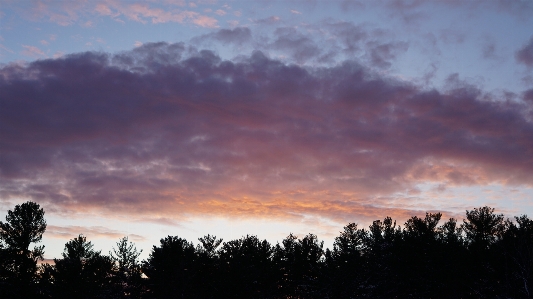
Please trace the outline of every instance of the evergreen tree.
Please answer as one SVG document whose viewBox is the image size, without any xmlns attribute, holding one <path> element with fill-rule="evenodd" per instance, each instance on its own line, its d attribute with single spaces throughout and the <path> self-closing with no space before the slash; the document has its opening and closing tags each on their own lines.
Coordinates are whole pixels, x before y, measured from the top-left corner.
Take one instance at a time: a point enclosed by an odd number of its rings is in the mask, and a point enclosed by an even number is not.
<svg viewBox="0 0 533 299">
<path fill-rule="evenodd" d="M 284 239 L 281 246 L 277 243 L 274 254 L 274 262 L 280 270 L 281 277 L 279 283 L 281 293 L 285 296 L 299 298 L 322 298 L 325 290 L 322 286 L 322 282 L 324 267 L 324 258 L 323 241 L 318 241 L 317 236 L 313 234 L 306 235 L 303 239 L 299 239 L 292 233 Z"/>
<path fill-rule="evenodd" d="M 366 237 L 366 232 L 362 229 L 358 229 L 357 224 L 353 223 L 349 223 L 335 239 L 332 253 L 327 250 L 326 257 L 328 278 L 329 292 L 330 296 L 334 298 L 354 298 L 363 293 L 366 286 L 367 278 L 365 274 L 365 265 L 363 253 L 364 249 L 364 241 Z"/>
<path fill-rule="evenodd" d="M 222 245 L 218 253 L 220 258 L 220 271 L 219 276 L 221 279 L 220 289 L 222 290 L 221 296 L 229 298 L 267 298 L 272 295 L 276 287 L 276 277 L 271 260 L 274 249 L 269 242 L 265 240 L 261 240 L 255 236 L 248 235 L 239 239 L 226 242 Z"/>
<path fill-rule="evenodd" d="M 53 277 L 53 288 L 52 292 L 56 298 L 113 298 L 118 295 L 113 291 L 114 271 L 114 264 L 112 259 L 108 256 L 102 255 L 100 251 L 94 251 L 92 242 L 86 240 L 86 237 L 80 234 L 77 238 L 72 239 L 65 244 L 64 252 L 62 254 L 63 259 L 54 259 L 55 265 L 45 270 L 52 272 L 46 275 Z"/>
<path fill-rule="evenodd" d="M 495 296 L 500 288 L 502 281 L 498 279 L 500 269 L 505 266 L 503 264 L 504 260 L 495 255 L 496 252 L 493 246 L 496 242 L 501 240 L 506 230 L 507 222 L 502 214 L 495 214 L 494 209 L 486 206 L 469 211 L 466 211 L 466 218 L 463 222 L 462 228 L 465 233 L 465 239 L 469 252 L 471 263 L 471 271 L 470 287 L 472 296 L 491 298 Z"/>
<path fill-rule="evenodd" d="M 198 239 L 200 243 L 196 248 L 196 253 L 197 275 L 194 276 L 193 280 L 194 284 L 201 287 L 195 289 L 196 298 L 219 298 L 224 288 L 221 275 L 222 271 L 220 268 L 220 261 L 218 253 L 218 249 L 222 243 L 223 240 L 216 237 L 216 236 L 209 234 Z"/>
<path fill-rule="evenodd" d="M 139 255 L 142 253 L 142 250 L 138 251 L 134 244 L 128 241 L 128 237 L 122 237 L 116 244 L 116 248 L 109 252 L 109 254 L 115 266 L 115 282 L 117 285 L 118 292 L 124 298 L 140 298 L 142 291 L 142 283 L 143 285 L 141 266 L 138 260 Z"/>
<path fill-rule="evenodd" d="M 196 273 L 196 260 L 195 249 L 193 244 L 184 239 L 174 236 L 169 236 L 160 240 L 160 247 L 153 246 L 152 251 L 147 260 L 143 262 L 142 271 L 148 278 L 148 287 L 151 291 L 152 298 L 191 298 L 195 287 L 192 283 L 192 278 Z"/>
<path fill-rule="evenodd" d="M 35 246 L 33 250 L 29 249 L 30 244 L 40 242 L 46 229 L 46 222 L 44 218 L 44 211 L 37 203 L 31 202 L 27 202 L 20 205 L 16 205 L 14 210 L 9 210 L 6 218 L 6 222 L 0 222 L 0 294 L 2 298 L 26 298 L 36 296 L 38 292 L 35 283 L 38 278 L 37 271 L 37 260 L 43 260 L 44 246 Z"/>
</svg>

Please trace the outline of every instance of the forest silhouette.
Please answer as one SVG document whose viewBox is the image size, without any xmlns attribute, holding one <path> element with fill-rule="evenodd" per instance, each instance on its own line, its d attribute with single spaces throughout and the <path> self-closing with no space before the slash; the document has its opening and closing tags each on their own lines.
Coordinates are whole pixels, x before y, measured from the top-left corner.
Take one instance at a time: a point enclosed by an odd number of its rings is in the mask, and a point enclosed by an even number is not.
<svg viewBox="0 0 533 299">
<path fill-rule="evenodd" d="M 43 258 L 44 246 L 30 247 L 31 243 L 39 243 L 46 228 L 43 209 L 35 202 L 26 202 L 9 211 L 4 222 L 0 222 L 0 298 L 283 298 L 531 298 L 533 290 L 533 221 L 525 215 L 508 219 L 486 206 L 467 211 L 462 224 L 452 218 L 440 224 L 442 213 L 427 213 L 422 219 L 414 215 L 401 226 L 389 217 L 375 221 L 366 229 L 352 223 L 347 224 L 335 239 L 332 249 L 326 248 L 315 234 L 300 237 L 290 234 L 278 244 L 272 244 L 253 235 L 247 235 L 235 240 L 225 241 L 212 235 L 201 237 L 197 245 L 177 236 L 167 236 L 152 248 L 147 260 L 139 261 L 140 251 L 124 236 L 107 255 L 93 249 L 93 243 L 81 234 L 66 243 L 61 258 L 54 259 L 54 264 L 38 264 Z"/>
</svg>

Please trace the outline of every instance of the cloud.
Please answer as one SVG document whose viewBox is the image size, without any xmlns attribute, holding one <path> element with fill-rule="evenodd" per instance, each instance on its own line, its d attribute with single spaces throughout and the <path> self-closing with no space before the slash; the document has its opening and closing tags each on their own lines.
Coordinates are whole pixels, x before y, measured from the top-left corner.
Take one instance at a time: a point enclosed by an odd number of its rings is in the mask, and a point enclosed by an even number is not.
<svg viewBox="0 0 533 299">
<path fill-rule="evenodd" d="M 76 237 L 81 234 L 87 237 L 92 238 L 108 238 L 117 240 L 125 236 L 129 237 L 135 241 L 143 241 L 146 239 L 144 237 L 134 234 L 128 234 L 100 226 L 82 227 L 84 226 L 62 226 L 48 225 L 46 231 L 47 236 L 53 237 L 53 238 L 72 239 Z"/>
<path fill-rule="evenodd" d="M 332 36 L 328 44 L 333 45 L 332 52 L 337 54 L 337 59 L 340 57 L 348 57 L 351 59 L 357 57 L 374 67 L 382 69 L 390 68 L 397 57 L 408 50 L 409 46 L 408 42 L 395 40 L 391 32 L 378 28 L 374 28 L 365 24 L 356 25 L 350 22 L 340 21 L 342 22 L 326 22 L 323 27 L 328 31 L 329 36 Z M 335 46 L 338 49 L 335 51 Z M 344 55 L 339 55 L 340 52 Z"/>
<path fill-rule="evenodd" d="M 465 33 L 458 31 L 449 29 L 445 29 L 440 32 L 440 39 L 446 44 L 460 44 L 464 42 L 466 38 L 466 37 Z"/>
<path fill-rule="evenodd" d="M 533 67 L 533 38 L 531 38 L 529 42 L 516 52 L 515 57 L 517 61 L 518 62 L 523 64 L 527 66 L 528 67 Z"/>
<path fill-rule="evenodd" d="M 146 19 L 150 19 L 153 24 L 173 22 L 181 23 L 188 22 L 204 27 L 208 27 L 212 28 L 217 27 L 217 20 L 193 11 L 184 11 L 172 9 L 173 10 L 167 10 L 159 8 L 155 8 L 151 7 L 147 4 L 134 3 L 129 5 L 119 6 L 115 6 L 117 13 L 125 15 L 128 19 L 139 22 L 145 23 Z"/>
<path fill-rule="evenodd" d="M 1 44 L 0 43 L 0 55 L 4 55 L 1 52 L 15 53 L 15 52 Z"/>
<path fill-rule="evenodd" d="M 154 24 L 171 22 L 184 23 L 191 23 L 202 27 L 211 28 L 216 28 L 218 21 L 213 18 L 191 10 L 185 10 L 176 8 L 176 6 L 181 7 L 186 4 L 171 1 L 144 3 L 113 1 L 103 1 L 95 4 L 91 2 L 81 1 L 60 1 L 44 2 L 40 1 L 32 4 L 31 8 L 32 14 L 31 18 L 35 20 L 40 20 L 45 17 L 51 22 L 64 26 L 68 26 L 77 23 L 84 27 L 91 27 L 95 26 L 94 19 L 95 15 L 109 17 L 117 21 L 122 22 L 120 17 L 123 16 L 132 21 L 144 23 L 151 22 Z"/>
<path fill-rule="evenodd" d="M 216 24 L 219 22 L 215 19 L 207 16 L 199 15 L 195 15 L 192 19 L 192 23 L 193 23 L 199 26 L 209 28 L 217 28 L 220 27 Z"/>
<path fill-rule="evenodd" d="M 496 53 L 496 44 L 493 42 L 489 42 L 491 43 L 486 43 L 483 47 L 482 52 L 483 58 L 488 59 L 498 59 L 498 55 Z"/>
<path fill-rule="evenodd" d="M 60 51 L 56 52 L 55 52 L 52 57 L 55 59 L 63 57 L 65 53 L 64 53 Z"/>
<path fill-rule="evenodd" d="M 47 56 L 43 51 L 38 48 L 34 46 L 24 45 L 21 46 L 25 49 L 21 52 L 22 55 L 35 58 L 38 57 L 45 57 Z"/>
<path fill-rule="evenodd" d="M 239 21 L 235 20 L 229 20 L 231 21 L 227 21 L 228 25 L 230 25 L 232 27 L 237 27 L 239 25 Z"/>
<path fill-rule="evenodd" d="M 326 26 L 340 42 L 343 51 L 348 54 L 351 55 L 355 54 L 361 50 L 363 42 L 367 41 L 372 34 L 368 29 L 361 25 L 357 25 L 357 26 L 350 22 L 346 22 L 339 22 L 329 23 L 325 24 Z"/>
<path fill-rule="evenodd" d="M 523 95 L 523 99 L 526 101 L 532 102 L 533 104 L 533 89 L 528 89 L 530 90 L 525 91 Z"/>
<path fill-rule="evenodd" d="M 276 38 L 271 45 L 272 48 L 278 50 L 288 53 L 299 63 L 303 63 L 309 60 L 318 56 L 321 54 L 321 51 L 316 43 L 312 39 L 293 28 L 285 27 L 286 28 L 277 28 L 274 33 Z"/>
<path fill-rule="evenodd" d="M 62 26 L 68 26 L 73 24 L 80 19 L 79 12 L 82 11 L 83 3 L 78 1 L 58 2 L 46 2 L 38 1 L 33 4 L 31 9 L 33 16 L 32 18 L 35 19 L 47 18 L 49 22 L 55 23 Z"/>
<path fill-rule="evenodd" d="M 234 61 L 224 60 L 211 51 L 196 49 L 185 44 L 147 43 L 132 50 L 115 54 L 91 52 L 80 53 L 18 65 L 5 65 L 0 70 L 0 170 L 2 200 L 26 198 L 65 210 L 96 210 L 109 215 L 128 214 L 161 221 L 194 215 L 219 215 L 229 217 L 272 217 L 302 219 L 309 215 L 341 221 L 409 215 L 421 208 L 431 210 L 432 206 L 416 204 L 418 194 L 413 193 L 418 184 L 443 184 L 447 186 L 476 186 L 494 183 L 530 186 L 533 181 L 533 127 L 529 91 L 524 94 L 524 101 L 505 100 L 464 82 L 457 76 L 451 76 L 446 90 L 431 90 L 386 76 L 351 60 L 327 66 L 314 67 L 289 64 L 258 51 L 240 57 Z M 293 44 L 294 49 L 313 49 L 297 31 L 278 31 L 276 40 Z M 219 31 L 215 33 L 233 40 L 237 31 Z M 75 232 L 59 228 L 55 234 Z"/>
<path fill-rule="evenodd" d="M 367 46 L 369 54 L 369 59 L 372 65 L 381 68 L 387 68 L 391 67 L 392 63 L 391 61 L 393 60 L 400 54 L 407 51 L 408 47 L 408 42 L 392 42 L 384 43 L 368 42 Z"/>
<path fill-rule="evenodd" d="M 486 1 L 482 0 L 460 1 L 438 0 L 430 2 L 441 7 L 441 9 L 457 9 L 459 8 L 468 11 L 470 15 L 473 15 L 483 13 L 487 11 L 491 12 L 506 13 L 518 19 L 525 20 L 530 17 L 533 12 L 533 4 L 529 1 L 508 1 L 504 0 Z M 417 10 L 423 8 L 428 5 L 428 1 L 418 0 L 396 0 L 392 1 L 379 1 L 380 4 L 390 9 L 394 14 L 398 14 L 404 18 L 404 20 L 409 21 L 409 15 L 418 15 L 421 17 L 428 18 L 429 16 L 421 14 Z M 364 8 L 364 5 L 354 6 L 352 7 L 359 9 Z M 348 6 L 342 5 L 343 8 L 351 8 Z"/>
<path fill-rule="evenodd" d="M 365 1 L 344 0 L 340 2 L 340 4 L 342 11 L 347 11 L 364 9 L 365 8 L 367 3 L 363 2 Z"/>
<path fill-rule="evenodd" d="M 254 23 L 262 25 L 271 25 L 279 23 L 281 19 L 277 16 L 271 16 L 271 17 L 255 20 Z"/>
<path fill-rule="evenodd" d="M 88 21 L 84 23 L 83 22 L 82 27 L 88 28 L 93 27 L 94 27 L 94 23 L 92 21 Z"/>
<path fill-rule="evenodd" d="M 195 38 L 195 42 L 200 42 L 208 40 L 214 40 L 226 45 L 227 44 L 231 44 L 242 45 L 252 40 L 252 34 L 250 29 L 246 27 L 237 27 L 232 29 L 221 29 L 215 32 L 211 33 Z"/>
</svg>

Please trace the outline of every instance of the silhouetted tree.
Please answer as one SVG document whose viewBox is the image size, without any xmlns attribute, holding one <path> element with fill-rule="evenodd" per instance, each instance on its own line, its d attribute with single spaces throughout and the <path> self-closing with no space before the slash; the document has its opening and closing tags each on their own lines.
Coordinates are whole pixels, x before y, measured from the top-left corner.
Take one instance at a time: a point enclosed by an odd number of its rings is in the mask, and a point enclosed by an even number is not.
<svg viewBox="0 0 533 299">
<path fill-rule="evenodd" d="M 471 278 L 470 287 L 472 296 L 483 297 L 489 298 L 495 296 L 501 287 L 501 280 L 497 279 L 499 275 L 498 270 L 504 267 L 502 259 L 496 256 L 492 246 L 503 237 L 508 223 L 504 219 L 503 214 L 494 214 L 494 208 L 484 206 L 470 211 L 466 211 L 466 218 L 463 222 L 462 228 L 465 233 L 465 240 L 469 250 L 471 260 L 470 271 Z"/>
<path fill-rule="evenodd" d="M 494 208 L 483 206 L 485 207 L 475 208 L 471 211 L 466 211 L 466 215 L 467 219 L 465 219 L 462 228 L 466 234 L 466 240 L 470 248 L 474 250 L 484 250 L 489 248 L 498 238 L 502 236 L 505 229 L 505 224 L 503 214 L 494 214 Z"/>
<path fill-rule="evenodd" d="M 323 243 L 312 233 L 301 239 L 291 234 L 275 246 L 252 235 L 225 242 L 211 235 L 200 238 L 197 246 L 181 238 L 169 236 L 161 240 L 160 246 L 154 246 L 148 259 L 139 264 L 138 259 L 140 253 L 126 237 L 119 240 L 108 256 L 101 255 L 82 234 L 67 242 L 61 259 L 54 259 L 55 265 L 44 264 L 37 272 L 36 261 L 42 257 L 42 246 L 29 251 L 29 243 L 39 241 L 46 225 L 42 217 L 44 213 L 37 204 L 25 204 L 10 212 L 5 223 L 0 222 L 0 298 L 210 298 L 386 298 L 531 298 L 533 285 L 533 221 L 524 215 L 510 221 L 487 206 L 466 211 L 466 218 L 460 226 L 453 217 L 438 227 L 442 215 L 438 213 L 426 213 L 425 217 L 412 216 L 405 223 L 403 229 L 389 217 L 375 221 L 366 229 L 359 229 L 355 223 L 349 223 L 334 240 L 333 250 L 323 249 Z"/>
<path fill-rule="evenodd" d="M 333 251 L 326 250 L 327 275 L 328 281 L 329 295 L 333 298 L 354 298 L 361 294 L 366 286 L 367 278 L 364 271 L 364 258 L 362 254 L 364 250 L 364 241 L 366 238 L 366 233 L 364 229 L 359 229 L 355 223 L 350 223 L 345 227 L 338 237 L 336 237 L 333 246 Z"/>
<path fill-rule="evenodd" d="M 121 297 L 128 298 L 140 298 L 142 291 L 142 277 L 141 266 L 138 260 L 139 255 L 142 253 L 142 250 L 138 251 L 134 244 L 128 241 L 128 237 L 124 237 L 116 243 L 116 248 L 109 252 L 110 257 L 115 264 L 115 281 L 118 285 L 118 293 L 120 293 Z"/>
<path fill-rule="evenodd" d="M 440 293 L 445 298 L 458 298 L 467 294 L 471 286 L 473 277 L 471 274 L 474 265 L 466 246 L 462 228 L 457 225 L 457 219 L 451 218 L 438 228 L 438 246 L 435 253 L 437 261 L 440 265 L 437 273 Z"/>
<path fill-rule="evenodd" d="M 196 263 L 197 273 L 193 279 L 193 283 L 197 286 L 202 286 L 195 289 L 195 294 L 196 298 L 219 298 L 221 293 L 221 286 L 223 278 L 221 276 L 221 272 L 219 258 L 217 250 L 221 244 L 223 240 L 216 237 L 216 236 L 209 234 L 198 239 L 200 243 L 196 248 Z"/>
<path fill-rule="evenodd" d="M 65 244 L 64 252 L 62 254 L 63 259 L 54 259 L 55 265 L 46 270 L 51 272 L 50 276 L 53 277 L 53 291 L 55 298 L 113 298 L 118 295 L 113 291 L 114 262 L 109 256 L 101 255 L 100 251 L 94 251 L 92 243 L 86 240 L 86 237 L 80 234 L 77 238 L 72 239 Z"/>
<path fill-rule="evenodd" d="M 217 253 L 217 249 L 221 244 L 223 241 L 223 239 L 219 239 L 215 236 L 212 236 L 208 234 L 208 235 L 198 239 L 200 243 L 197 248 L 197 252 L 208 257 L 214 257 Z"/>
<path fill-rule="evenodd" d="M 271 259 L 274 249 L 268 241 L 264 240 L 260 240 L 255 236 L 248 235 L 239 239 L 230 241 L 223 244 L 218 252 L 220 259 L 220 272 L 219 274 L 222 279 L 220 287 L 222 297 L 230 298 L 269 298 L 274 292 L 276 287 L 276 277 L 272 266 Z"/>
<path fill-rule="evenodd" d="M 366 235 L 364 243 L 364 252 L 368 265 L 366 273 L 368 277 L 367 294 L 373 297 L 390 297 L 397 292 L 398 280 L 398 276 L 402 274 L 394 271 L 392 267 L 398 259 L 396 252 L 397 246 L 402 239 L 401 228 L 389 217 L 385 217 L 383 221 L 377 220 L 372 223 L 369 227 L 369 231 Z"/>
<path fill-rule="evenodd" d="M 196 275 L 195 262 L 195 249 L 193 244 L 184 239 L 174 236 L 169 236 L 160 240 L 160 247 L 153 246 L 152 251 L 147 260 L 143 262 L 143 272 L 148 278 L 148 287 L 151 293 L 152 298 L 191 298 L 195 287 L 192 283 L 192 277 Z"/>
<path fill-rule="evenodd" d="M 284 239 L 281 246 L 277 244 L 275 250 L 274 257 L 274 261 L 281 271 L 281 279 L 279 282 L 282 294 L 291 298 L 322 298 L 325 291 L 322 287 L 321 281 L 323 268 L 324 255 L 323 242 L 319 242 L 316 235 L 310 234 L 306 235 L 303 239 L 299 239 L 291 233 L 291 234 Z"/>
<path fill-rule="evenodd" d="M 379 255 L 382 253 L 387 253 L 397 240 L 401 238 L 401 231 L 400 227 L 396 225 L 396 221 L 393 221 L 391 217 L 386 217 L 383 221 L 377 220 L 373 222 L 369 228 L 369 232 L 365 241 L 365 249 L 371 251 L 375 255 Z"/>
<path fill-rule="evenodd" d="M 461 227 L 457 225 L 457 219 L 451 218 L 446 222 L 442 226 L 438 228 L 438 238 L 442 243 L 454 246 L 463 246 L 464 242 L 463 234 L 462 233 L 463 231 Z"/>
<path fill-rule="evenodd" d="M 14 210 L 9 210 L 6 218 L 6 222 L 0 222 L 0 239 L 2 243 L 0 247 L 0 294 L 4 298 L 24 298 L 36 296 L 35 282 L 37 279 L 37 260 L 43 260 L 44 246 L 35 246 L 33 250 L 29 249 L 30 244 L 42 241 L 42 236 L 46 229 L 46 222 L 44 218 L 44 211 L 37 203 L 31 202 L 27 202 L 20 205 L 16 205 Z"/>
<path fill-rule="evenodd" d="M 447 265 L 443 264 L 440 249 L 439 236 L 437 227 L 442 215 L 441 213 L 426 213 L 426 217 L 422 218 L 414 216 L 407 220 L 404 226 L 403 235 L 403 240 L 399 241 L 396 249 L 394 262 L 392 271 L 402 273 L 396 277 L 396 294 L 401 297 L 428 298 L 442 293 L 446 291 L 442 273 Z"/>
<path fill-rule="evenodd" d="M 504 289 L 508 297 L 513 298 L 533 298 L 533 220 L 529 219 L 526 214 L 515 218 L 516 223 L 509 223 L 509 226 L 504 235 L 502 241 L 497 244 L 496 249 L 496 254 L 500 259 L 504 258 L 504 263 L 503 268 L 498 269 L 499 276 L 505 282 Z"/>
</svg>

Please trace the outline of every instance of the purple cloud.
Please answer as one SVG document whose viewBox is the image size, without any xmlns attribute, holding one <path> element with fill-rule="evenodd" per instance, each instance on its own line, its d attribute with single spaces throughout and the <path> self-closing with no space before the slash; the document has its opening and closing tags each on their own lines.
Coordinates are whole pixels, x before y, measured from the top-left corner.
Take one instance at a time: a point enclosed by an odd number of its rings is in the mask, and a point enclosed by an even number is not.
<svg viewBox="0 0 533 299">
<path fill-rule="evenodd" d="M 272 44 L 271 47 L 277 50 L 281 50 L 290 53 L 297 62 L 302 63 L 310 59 L 317 57 L 321 52 L 318 47 L 312 39 L 302 34 L 293 28 L 279 28 L 274 31 L 276 38 Z"/>
<path fill-rule="evenodd" d="M 280 17 L 276 16 L 271 16 L 271 17 L 255 20 L 254 19 L 254 23 L 261 25 L 271 25 L 278 24 L 280 21 L 281 20 Z"/>
<path fill-rule="evenodd" d="M 359 215 L 365 219 L 382 216 L 379 203 L 399 192 L 413 189 L 416 183 L 437 180 L 448 184 L 465 185 L 501 182 L 530 185 L 533 180 L 533 122 L 523 113 L 533 107 L 527 91 L 522 102 L 499 99 L 453 77 L 448 91 L 429 90 L 373 72 L 352 60 L 328 67 L 301 67 L 270 58 L 259 51 L 235 61 L 223 60 L 211 51 L 197 51 L 182 44 L 144 44 L 132 51 L 114 54 L 88 52 L 32 62 L 25 66 L 8 65 L 0 69 L 0 171 L 2 198 L 31 198 L 67 209 L 106 209 L 163 218 L 181 214 L 220 214 L 247 217 L 296 217 L 303 214 L 313 214 L 343 220 Z M 280 40 L 305 44 L 290 33 L 280 32 Z M 406 207 L 391 214 L 408 215 Z"/>
<path fill-rule="evenodd" d="M 252 37 L 251 30 L 246 27 L 237 27 L 233 29 L 222 29 L 212 33 L 201 36 L 197 40 L 201 41 L 210 39 L 218 41 L 224 44 L 232 44 L 241 45 L 251 41 Z"/>
<path fill-rule="evenodd" d="M 527 66 L 528 67 L 533 67 L 533 38 L 531 38 L 529 42 L 522 47 L 521 49 L 516 52 L 515 57 L 518 62 L 523 64 Z"/>
<path fill-rule="evenodd" d="M 395 59 L 400 53 L 407 51 L 408 47 L 408 43 L 404 42 L 395 42 L 379 44 L 372 42 L 367 44 L 368 50 L 370 58 L 371 65 L 381 68 L 388 68 L 392 65 L 391 61 Z"/>
<path fill-rule="evenodd" d="M 525 91 L 523 95 L 523 99 L 526 101 L 532 102 L 533 104 L 533 89 L 528 89 L 530 90 Z"/>
</svg>

